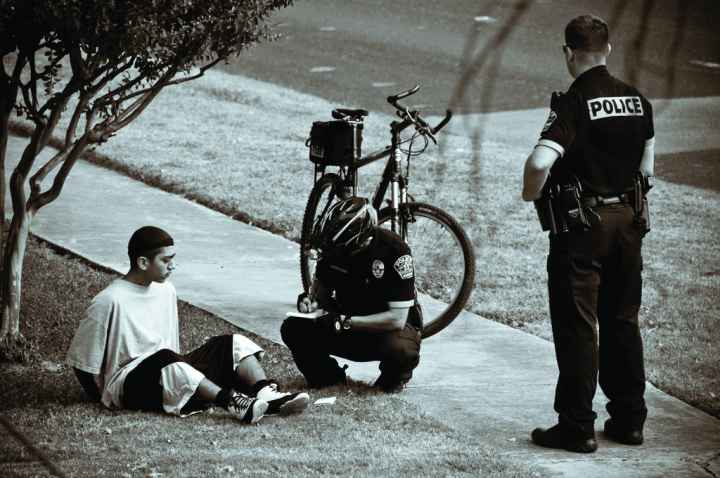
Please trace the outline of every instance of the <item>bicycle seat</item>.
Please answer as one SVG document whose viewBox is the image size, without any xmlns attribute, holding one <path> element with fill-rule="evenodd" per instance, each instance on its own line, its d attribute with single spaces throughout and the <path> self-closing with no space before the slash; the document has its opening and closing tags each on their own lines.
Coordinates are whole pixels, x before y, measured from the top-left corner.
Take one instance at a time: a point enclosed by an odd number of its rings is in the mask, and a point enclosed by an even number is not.
<svg viewBox="0 0 720 478">
<path fill-rule="evenodd" d="M 362 118 L 368 115 L 368 111 L 363 109 L 355 109 L 337 108 L 332 111 L 332 117 L 336 119 L 362 120 Z"/>
</svg>

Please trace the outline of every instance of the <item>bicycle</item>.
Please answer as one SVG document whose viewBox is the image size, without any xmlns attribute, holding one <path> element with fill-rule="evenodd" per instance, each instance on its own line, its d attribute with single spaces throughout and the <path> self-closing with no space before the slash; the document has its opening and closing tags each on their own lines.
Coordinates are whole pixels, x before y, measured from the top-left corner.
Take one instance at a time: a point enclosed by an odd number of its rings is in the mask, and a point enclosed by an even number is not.
<svg viewBox="0 0 720 478">
<path fill-rule="evenodd" d="M 387 101 L 394 107 L 400 119 L 390 122 L 391 145 L 361 157 L 362 129 L 367 110 L 338 108 L 331 112 L 335 121 L 314 123 L 307 144 L 310 148 L 310 159 L 315 165 L 314 183 L 304 213 L 301 233 L 300 264 L 303 287 L 307 293 L 312 285 L 315 264 L 322 254 L 319 244 L 319 224 L 334 201 L 357 195 L 359 169 L 378 160 L 388 157 L 381 179 L 370 201 L 378 212 L 379 226 L 389 228 L 409 244 L 414 258 L 415 282 L 424 317 L 423 339 L 439 332 L 454 320 L 468 301 L 474 283 L 475 259 L 473 247 L 465 231 L 453 217 L 441 209 L 430 204 L 415 201 L 408 191 L 411 158 L 423 154 L 430 140 L 437 144 L 435 136 L 451 119 L 452 113 L 448 110 L 445 117 L 433 128 L 416 111 L 412 111 L 398 102 L 420 90 L 420 84 L 410 89 L 388 97 Z M 410 139 L 401 140 L 401 132 L 413 125 L 415 132 Z M 412 151 L 412 145 L 419 137 L 424 138 L 424 144 L 420 151 Z M 406 168 L 403 173 L 401 152 L 405 155 Z M 338 167 L 336 172 L 326 172 L 326 167 Z M 383 208 L 388 187 L 391 195 Z M 400 146 L 409 142 L 410 146 L 405 151 Z"/>
</svg>

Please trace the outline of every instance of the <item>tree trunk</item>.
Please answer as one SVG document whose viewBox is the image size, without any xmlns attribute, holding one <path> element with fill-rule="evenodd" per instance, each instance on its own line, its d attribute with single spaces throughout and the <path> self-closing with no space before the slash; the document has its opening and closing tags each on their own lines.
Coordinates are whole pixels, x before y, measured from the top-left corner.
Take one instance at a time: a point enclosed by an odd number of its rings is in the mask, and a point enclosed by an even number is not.
<svg viewBox="0 0 720 478">
<path fill-rule="evenodd" d="M 7 146 L 9 135 L 9 113 L 6 115 L 7 103 L 6 105 L 7 98 L 0 100 L 0 257 L 3 257 L 4 245 L 5 213 L 6 169 Z M 3 89 L 2 94 L 6 93 Z"/>
<path fill-rule="evenodd" d="M 3 257 L 5 238 L 5 206 L 6 184 L 6 166 L 7 146 L 9 134 L 9 123 L 6 117 L 0 118 L 0 257 Z"/>
<path fill-rule="evenodd" d="M 3 267 L 1 272 L 3 288 L 2 315 L 0 319 L 0 358 L 15 361 L 27 361 L 29 352 L 28 344 L 20 332 L 20 309 L 23 263 L 29 234 L 30 224 L 35 212 L 25 211 L 22 215 L 15 214 L 10 225 L 3 262 Z"/>
</svg>

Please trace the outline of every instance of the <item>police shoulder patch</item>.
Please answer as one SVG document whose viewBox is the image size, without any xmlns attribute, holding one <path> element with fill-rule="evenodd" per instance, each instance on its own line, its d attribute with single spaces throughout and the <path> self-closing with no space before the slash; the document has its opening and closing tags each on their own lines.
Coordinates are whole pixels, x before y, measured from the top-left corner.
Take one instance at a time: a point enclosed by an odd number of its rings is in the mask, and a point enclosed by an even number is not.
<svg viewBox="0 0 720 478">
<path fill-rule="evenodd" d="M 556 115 L 555 111 L 551 110 L 548 118 L 542 130 L 542 134 L 543 133 L 547 132 L 557 118 L 557 113 Z"/>
<path fill-rule="evenodd" d="M 402 279 L 409 279 L 414 277 L 413 259 L 411 255 L 407 254 L 398 258 L 395 262 L 393 267 Z"/>
<path fill-rule="evenodd" d="M 379 279 L 383 277 L 385 268 L 384 263 L 380 260 L 379 259 L 375 259 L 372 263 L 371 269 L 372 273 L 375 278 Z"/>
</svg>

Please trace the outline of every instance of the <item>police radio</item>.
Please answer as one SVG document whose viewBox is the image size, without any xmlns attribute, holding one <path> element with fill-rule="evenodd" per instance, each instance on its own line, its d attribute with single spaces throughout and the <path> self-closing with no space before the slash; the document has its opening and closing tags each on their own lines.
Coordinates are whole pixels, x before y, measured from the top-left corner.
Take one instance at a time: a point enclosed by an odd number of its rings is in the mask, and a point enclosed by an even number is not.
<svg viewBox="0 0 720 478">
<path fill-rule="evenodd" d="M 640 229 L 643 236 L 651 230 L 650 215 L 647 198 L 647 194 L 653 185 L 649 176 L 644 176 L 641 172 L 637 172 L 635 177 L 633 195 L 634 223 Z"/>
<path fill-rule="evenodd" d="M 541 192 L 541 197 L 535 200 L 534 204 L 542 230 L 545 231 L 549 231 L 553 234 L 557 234 L 560 230 L 560 227 L 556 218 L 556 214 L 553 208 L 554 199 L 557 197 L 557 189 L 553 183 L 548 178 Z"/>
<path fill-rule="evenodd" d="M 591 223 L 588 218 L 582 203 L 582 184 L 576 176 L 571 176 L 569 182 L 558 183 L 549 178 L 543 188 L 541 197 L 534 202 L 542 230 L 555 234 L 568 232 L 572 230 L 587 230 L 591 228 Z"/>
</svg>

